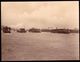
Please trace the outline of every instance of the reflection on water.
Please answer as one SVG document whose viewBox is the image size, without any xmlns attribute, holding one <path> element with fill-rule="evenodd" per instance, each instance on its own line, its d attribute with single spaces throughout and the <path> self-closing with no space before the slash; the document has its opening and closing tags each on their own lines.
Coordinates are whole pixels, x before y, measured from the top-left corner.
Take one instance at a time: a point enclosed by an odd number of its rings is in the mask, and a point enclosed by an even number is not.
<svg viewBox="0 0 80 62">
<path fill-rule="evenodd" d="M 65 34 L 49 33 L 28 33 L 30 32 L 26 33 L 16 33 L 18 32 L 14 33 L 15 32 L 11 33 L 2 33 L 2 37 L 1 35 L 2 39 L 2 60 L 75 60 L 79 59 L 79 34 L 77 33 Z"/>
</svg>

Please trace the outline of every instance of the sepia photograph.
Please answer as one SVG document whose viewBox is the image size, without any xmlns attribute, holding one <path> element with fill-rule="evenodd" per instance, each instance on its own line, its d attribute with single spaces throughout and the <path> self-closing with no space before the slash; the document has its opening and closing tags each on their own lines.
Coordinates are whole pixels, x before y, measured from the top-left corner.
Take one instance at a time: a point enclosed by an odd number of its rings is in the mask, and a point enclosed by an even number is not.
<svg viewBox="0 0 80 62">
<path fill-rule="evenodd" d="M 79 60 L 79 1 L 33 1 L 17 2 L 13 1 L 15 2 L 1 2 L 1 58 L 2 56 L 1 60 L 4 61 L 31 61 L 40 60 L 38 61 L 45 60 Z"/>
</svg>

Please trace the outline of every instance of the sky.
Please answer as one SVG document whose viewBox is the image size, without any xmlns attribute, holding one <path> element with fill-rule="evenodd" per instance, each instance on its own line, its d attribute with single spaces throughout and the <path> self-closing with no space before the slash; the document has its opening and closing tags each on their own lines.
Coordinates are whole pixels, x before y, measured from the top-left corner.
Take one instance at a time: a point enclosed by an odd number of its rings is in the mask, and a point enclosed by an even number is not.
<svg viewBox="0 0 80 62">
<path fill-rule="evenodd" d="M 1 24 L 4 25 L 5 25 L 17 28 L 23 27 L 28 28 L 34 27 L 39 28 L 49 28 L 47 27 L 53 28 L 57 28 L 55 27 L 60 28 L 79 28 L 79 2 L 77 1 L 50 1 L 52 2 L 47 1 L 45 2 L 1 2 Z"/>
</svg>

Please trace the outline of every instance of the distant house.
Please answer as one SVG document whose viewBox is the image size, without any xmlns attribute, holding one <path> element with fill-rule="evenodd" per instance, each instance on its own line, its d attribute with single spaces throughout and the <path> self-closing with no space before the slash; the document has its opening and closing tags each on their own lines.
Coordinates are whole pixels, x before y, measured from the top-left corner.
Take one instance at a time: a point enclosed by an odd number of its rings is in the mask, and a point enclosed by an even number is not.
<svg viewBox="0 0 80 62">
<path fill-rule="evenodd" d="M 11 33 L 11 28 L 6 26 L 4 27 L 3 28 L 3 32 L 6 33 Z"/>
<path fill-rule="evenodd" d="M 70 31 L 69 29 L 52 29 L 51 32 L 54 33 L 63 33 L 67 34 L 71 32 Z"/>
<path fill-rule="evenodd" d="M 20 33 L 25 33 L 26 32 L 25 28 L 21 28 L 16 31 Z"/>
<path fill-rule="evenodd" d="M 30 32 L 40 33 L 41 31 L 41 30 L 36 28 L 33 28 L 29 29 L 29 33 Z"/>
<path fill-rule="evenodd" d="M 79 30 L 70 30 L 71 33 L 79 33 Z"/>
<path fill-rule="evenodd" d="M 49 29 L 41 29 L 41 32 L 51 32 L 51 30 Z"/>
</svg>

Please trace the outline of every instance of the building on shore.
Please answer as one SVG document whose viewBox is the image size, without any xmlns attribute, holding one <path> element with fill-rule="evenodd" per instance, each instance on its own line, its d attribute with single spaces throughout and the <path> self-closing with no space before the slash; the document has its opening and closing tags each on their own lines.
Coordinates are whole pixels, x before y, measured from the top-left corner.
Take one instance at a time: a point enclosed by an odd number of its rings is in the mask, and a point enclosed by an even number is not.
<svg viewBox="0 0 80 62">
<path fill-rule="evenodd" d="M 6 26 L 5 25 L 2 29 L 4 33 L 11 33 L 11 27 Z"/>
<path fill-rule="evenodd" d="M 52 29 L 51 32 L 54 33 L 62 33 L 66 34 L 70 33 L 70 30 L 68 29 Z"/>
<path fill-rule="evenodd" d="M 16 32 L 23 33 L 28 32 L 24 29 L 26 28 L 21 28 L 16 30 L 18 31 Z"/>
<path fill-rule="evenodd" d="M 70 32 L 73 33 L 79 33 L 79 30 L 73 29 L 72 31 L 70 28 Z"/>
<path fill-rule="evenodd" d="M 27 31 L 31 32 L 40 33 L 41 31 L 41 30 L 36 28 L 32 28 Z"/>
<path fill-rule="evenodd" d="M 49 29 L 41 29 L 41 32 L 51 32 L 51 30 Z"/>
</svg>

